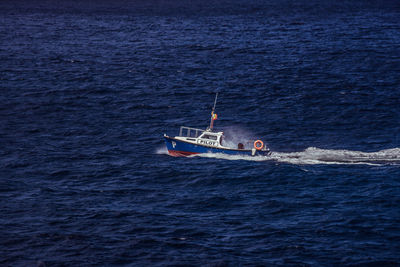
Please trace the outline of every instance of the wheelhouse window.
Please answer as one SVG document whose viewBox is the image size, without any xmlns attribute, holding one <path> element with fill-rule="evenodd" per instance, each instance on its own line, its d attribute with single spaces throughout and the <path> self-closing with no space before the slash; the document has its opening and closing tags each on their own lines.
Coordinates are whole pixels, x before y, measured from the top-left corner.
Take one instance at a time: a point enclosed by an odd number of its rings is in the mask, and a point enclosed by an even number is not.
<svg viewBox="0 0 400 267">
<path fill-rule="evenodd" d="M 217 136 L 212 135 L 208 135 L 206 134 L 202 136 L 202 139 L 217 140 Z"/>
</svg>

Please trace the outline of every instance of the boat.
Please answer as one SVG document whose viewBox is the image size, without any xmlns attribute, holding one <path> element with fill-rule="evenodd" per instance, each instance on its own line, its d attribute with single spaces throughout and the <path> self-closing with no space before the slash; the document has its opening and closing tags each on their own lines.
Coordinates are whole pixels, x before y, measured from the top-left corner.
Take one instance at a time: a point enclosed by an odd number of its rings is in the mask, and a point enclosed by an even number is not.
<svg viewBox="0 0 400 267">
<path fill-rule="evenodd" d="M 227 139 L 223 131 L 214 131 L 213 128 L 214 122 L 217 118 L 217 114 L 215 113 L 215 109 L 218 96 L 217 92 L 211 114 L 210 125 L 205 130 L 201 129 L 183 126 L 180 127 L 179 136 L 171 137 L 164 133 L 164 137 L 169 155 L 174 156 L 187 156 L 204 153 L 219 153 L 233 155 L 263 156 L 267 156 L 271 154 L 270 150 L 263 141 L 259 140 L 244 142 L 240 142 L 234 147 L 228 146 L 227 142 L 223 141 Z"/>
</svg>

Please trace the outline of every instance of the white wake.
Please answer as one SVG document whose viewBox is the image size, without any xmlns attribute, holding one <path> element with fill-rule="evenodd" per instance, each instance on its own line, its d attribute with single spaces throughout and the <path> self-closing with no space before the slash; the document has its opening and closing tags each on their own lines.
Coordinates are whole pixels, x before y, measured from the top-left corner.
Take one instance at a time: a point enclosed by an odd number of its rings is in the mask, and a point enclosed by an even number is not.
<svg viewBox="0 0 400 267">
<path fill-rule="evenodd" d="M 158 147 L 155 152 L 157 154 L 163 154 L 168 155 L 168 151 L 165 145 L 164 146 Z"/>
<path fill-rule="evenodd" d="M 400 165 L 400 148 L 387 149 L 375 152 L 366 152 L 346 150 L 339 150 L 321 149 L 313 147 L 310 147 L 305 150 L 300 152 L 291 152 L 287 153 L 283 152 L 273 152 L 268 156 L 244 156 L 221 154 L 215 154 L 211 153 L 194 155 L 201 157 L 216 158 L 230 160 L 266 161 L 274 161 L 299 165 L 322 164 L 356 164 L 379 165 Z"/>
</svg>

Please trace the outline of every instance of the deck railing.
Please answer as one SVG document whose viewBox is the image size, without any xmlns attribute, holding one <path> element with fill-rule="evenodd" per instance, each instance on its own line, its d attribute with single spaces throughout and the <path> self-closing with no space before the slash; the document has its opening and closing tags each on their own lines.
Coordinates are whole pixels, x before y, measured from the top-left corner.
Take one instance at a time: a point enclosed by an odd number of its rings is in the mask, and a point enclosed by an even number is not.
<svg viewBox="0 0 400 267">
<path fill-rule="evenodd" d="M 194 128 L 189 127 L 181 126 L 179 136 L 188 137 L 192 137 L 196 138 L 204 132 L 205 130 Z M 194 133 L 194 135 L 191 134 Z"/>
</svg>

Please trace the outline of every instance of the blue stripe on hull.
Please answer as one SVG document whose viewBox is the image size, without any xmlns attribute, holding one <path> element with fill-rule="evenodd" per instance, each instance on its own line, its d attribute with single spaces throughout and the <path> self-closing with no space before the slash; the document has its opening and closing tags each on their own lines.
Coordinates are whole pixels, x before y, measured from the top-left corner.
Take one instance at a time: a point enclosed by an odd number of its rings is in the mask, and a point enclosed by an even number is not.
<svg viewBox="0 0 400 267">
<path fill-rule="evenodd" d="M 232 150 L 216 148 L 208 147 L 181 141 L 170 137 L 164 137 L 166 142 L 166 145 L 168 150 L 171 154 L 175 152 L 185 152 L 194 154 L 201 153 L 221 153 L 233 155 L 250 155 L 251 157 L 251 150 Z M 263 151 L 256 151 L 256 155 L 267 155 L 268 153 L 269 152 Z M 175 145 L 173 145 L 172 141 L 173 143 L 174 141 Z"/>
</svg>

